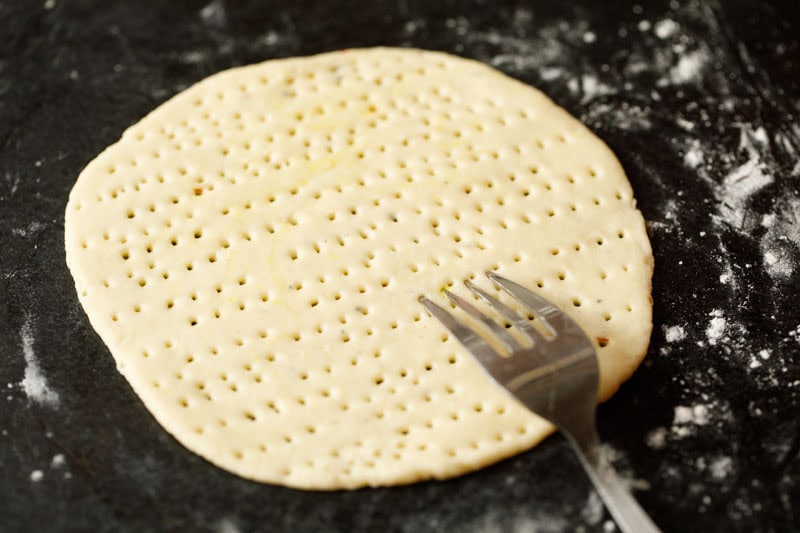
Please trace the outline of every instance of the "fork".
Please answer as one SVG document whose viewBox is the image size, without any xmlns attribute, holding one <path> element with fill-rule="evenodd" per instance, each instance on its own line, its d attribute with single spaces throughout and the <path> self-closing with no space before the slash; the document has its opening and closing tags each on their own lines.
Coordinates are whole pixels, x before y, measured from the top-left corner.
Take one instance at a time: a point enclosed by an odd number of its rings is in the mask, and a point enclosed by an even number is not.
<svg viewBox="0 0 800 533">
<path fill-rule="evenodd" d="M 556 426 L 567 438 L 579 457 L 592 482 L 620 529 L 625 533 L 659 532 L 659 530 L 625 487 L 611 464 L 603 454 L 595 422 L 599 371 L 595 350 L 590 340 L 577 324 L 556 306 L 518 284 L 492 272 L 487 272 L 487 277 L 519 302 L 539 324 L 539 329 L 528 319 L 467 279 L 465 286 L 518 329 L 526 343 L 522 343 L 505 327 L 483 313 L 463 298 L 449 291 L 444 291 L 450 302 L 487 328 L 509 355 L 503 356 L 474 329 L 463 325 L 451 313 L 424 296 L 419 300 L 466 348 L 480 364 L 491 379 L 532 411 Z"/>
</svg>

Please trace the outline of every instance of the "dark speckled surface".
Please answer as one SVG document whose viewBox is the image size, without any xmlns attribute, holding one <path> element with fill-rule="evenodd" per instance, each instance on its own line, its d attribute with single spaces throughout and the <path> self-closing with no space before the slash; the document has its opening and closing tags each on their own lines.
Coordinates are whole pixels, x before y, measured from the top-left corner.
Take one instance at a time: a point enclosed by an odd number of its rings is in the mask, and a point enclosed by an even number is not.
<svg viewBox="0 0 800 533">
<path fill-rule="evenodd" d="M 586 123 L 614 149 L 627 171 L 650 230 L 657 266 L 654 282 L 655 328 L 647 360 L 620 392 L 599 410 L 599 427 L 620 471 L 635 486 L 637 498 L 664 530 L 796 531 L 800 513 L 800 360 L 800 299 L 797 288 L 800 268 L 800 8 L 797 2 L 698 2 L 686 0 L 604 4 L 589 2 L 375 2 L 349 5 L 330 2 L 182 1 L 176 2 L 0 1 L 0 431 L 0 530 L 15 530 L 410 531 L 603 531 L 613 527 L 565 441 L 556 435 L 532 451 L 463 478 L 396 488 L 337 493 L 307 493 L 245 481 L 213 467 L 180 446 L 158 426 L 133 394 L 80 309 L 63 256 L 63 211 L 70 190 L 81 168 L 131 124 L 186 86 L 224 68 L 268 59 L 358 46 L 393 45 L 438 49 L 481 60 L 543 90 Z"/>
</svg>

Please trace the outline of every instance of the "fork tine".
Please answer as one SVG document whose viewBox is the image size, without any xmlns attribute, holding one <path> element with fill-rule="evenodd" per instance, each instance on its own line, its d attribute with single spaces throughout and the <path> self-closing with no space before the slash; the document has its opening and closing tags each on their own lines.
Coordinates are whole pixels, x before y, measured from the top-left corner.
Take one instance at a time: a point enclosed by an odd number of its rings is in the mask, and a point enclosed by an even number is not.
<svg viewBox="0 0 800 533">
<path fill-rule="evenodd" d="M 449 291 L 445 291 L 445 294 L 451 302 L 463 310 L 472 317 L 480 321 L 487 326 L 509 352 L 523 348 L 513 336 L 509 334 L 507 330 L 496 322 L 490 317 L 482 313 L 466 300 Z"/>
<path fill-rule="evenodd" d="M 495 364 L 496 360 L 501 358 L 499 354 L 481 337 L 472 330 L 458 322 L 449 312 L 426 297 L 422 296 L 418 299 L 426 308 L 430 314 L 439 320 L 465 347 L 483 366 Z"/>
<path fill-rule="evenodd" d="M 493 272 L 487 272 L 486 274 L 489 279 L 526 306 L 547 329 L 553 336 L 557 336 L 557 330 L 562 326 L 565 316 L 558 308 L 543 298 L 535 294 L 516 283 Z"/>
<path fill-rule="evenodd" d="M 508 320 L 517 326 L 526 336 L 529 340 L 535 344 L 542 343 L 545 339 L 529 322 L 526 318 L 522 316 L 514 310 L 507 306 L 485 291 L 473 284 L 471 281 L 467 280 L 465 284 L 470 290 L 484 300 L 493 308 Z"/>
</svg>

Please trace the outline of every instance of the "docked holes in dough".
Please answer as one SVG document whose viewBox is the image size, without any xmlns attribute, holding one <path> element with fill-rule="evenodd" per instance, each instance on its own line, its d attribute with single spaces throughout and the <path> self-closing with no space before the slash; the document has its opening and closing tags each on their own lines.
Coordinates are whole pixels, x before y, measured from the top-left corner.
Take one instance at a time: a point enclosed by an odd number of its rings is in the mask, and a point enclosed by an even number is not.
<svg viewBox="0 0 800 533">
<path fill-rule="evenodd" d="M 249 479 L 309 489 L 331 489 L 394 484 L 460 475 L 533 446 L 553 429 L 494 389 L 460 344 L 419 306 L 420 293 L 445 302 L 440 290 L 462 291 L 465 278 L 491 288 L 483 273 L 494 269 L 551 299 L 577 320 L 600 349 L 601 396 L 606 399 L 633 370 L 644 355 L 651 326 L 649 283 L 652 259 L 641 216 L 633 206 L 630 187 L 615 157 L 596 137 L 539 92 L 478 63 L 438 53 L 392 49 L 368 49 L 273 61 L 220 73 L 181 93 L 145 118 L 81 172 L 65 214 L 67 259 L 82 305 L 122 371 L 161 425 L 184 445 L 219 466 Z"/>
</svg>

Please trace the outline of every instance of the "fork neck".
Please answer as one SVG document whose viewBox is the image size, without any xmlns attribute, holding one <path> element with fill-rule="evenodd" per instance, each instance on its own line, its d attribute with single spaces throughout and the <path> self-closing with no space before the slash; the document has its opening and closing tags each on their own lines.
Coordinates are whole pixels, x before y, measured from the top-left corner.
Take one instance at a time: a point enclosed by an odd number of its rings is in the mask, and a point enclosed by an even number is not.
<svg viewBox="0 0 800 533">
<path fill-rule="evenodd" d="M 601 447 L 601 442 L 597 431 L 595 418 L 592 412 L 581 410 L 569 417 L 565 417 L 560 421 L 559 428 L 565 435 L 573 446 L 579 449 L 582 453 L 586 460 L 595 465 L 602 460 Z"/>
<path fill-rule="evenodd" d="M 618 526 L 623 533 L 658 533 L 659 530 L 643 510 L 615 471 L 612 465 L 602 451 L 600 440 L 596 428 L 594 417 L 578 414 L 573 418 L 567 419 L 566 423 L 559 427 L 576 450 L 592 482 Z"/>
</svg>

